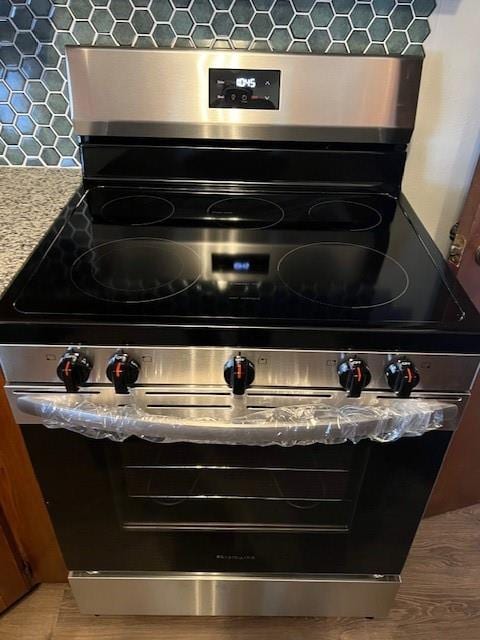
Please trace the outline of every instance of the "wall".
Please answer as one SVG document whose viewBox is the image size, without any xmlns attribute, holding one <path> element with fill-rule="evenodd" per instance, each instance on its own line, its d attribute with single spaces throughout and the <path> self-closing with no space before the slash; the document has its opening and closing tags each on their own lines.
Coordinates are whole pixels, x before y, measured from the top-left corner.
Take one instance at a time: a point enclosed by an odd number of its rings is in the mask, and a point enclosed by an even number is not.
<svg viewBox="0 0 480 640">
<path fill-rule="evenodd" d="M 76 166 L 78 157 L 68 112 L 64 48 L 65 44 L 145 46 L 206 47 L 299 52 L 384 55 L 389 54 L 423 55 L 422 43 L 429 34 L 428 18 L 435 7 L 436 0 L 112 0 L 0 0 L 0 164 L 63 166 Z"/>
<path fill-rule="evenodd" d="M 432 34 L 425 45 L 426 53 L 416 126 L 409 154 L 403 186 L 404 191 L 441 250 L 446 253 L 450 244 L 449 231 L 460 215 L 480 150 L 480 0 L 438 0 L 437 9 L 431 18 Z"/>
</svg>

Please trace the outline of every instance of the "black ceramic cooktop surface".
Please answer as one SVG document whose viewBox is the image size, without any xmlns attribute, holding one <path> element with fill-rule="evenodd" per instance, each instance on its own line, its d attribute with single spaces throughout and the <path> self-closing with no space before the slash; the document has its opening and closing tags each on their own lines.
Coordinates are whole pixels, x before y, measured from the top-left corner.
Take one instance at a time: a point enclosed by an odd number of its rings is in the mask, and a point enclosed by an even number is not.
<svg viewBox="0 0 480 640">
<path fill-rule="evenodd" d="M 296 325 L 356 324 L 362 327 L 387 323 L 424 324 L 460 321 L 464 313 L 403 210 L 393 197 L 380 195 L 293 193 L 206 194 L 130 188 L 97 187 L 90 190 L 70 216 L 13 303 L 20 314 L 51 314 L 104 317 L 174 319 L 188 324 L 196 320 L 238 323 L 269 322 Z"/>
</svg>

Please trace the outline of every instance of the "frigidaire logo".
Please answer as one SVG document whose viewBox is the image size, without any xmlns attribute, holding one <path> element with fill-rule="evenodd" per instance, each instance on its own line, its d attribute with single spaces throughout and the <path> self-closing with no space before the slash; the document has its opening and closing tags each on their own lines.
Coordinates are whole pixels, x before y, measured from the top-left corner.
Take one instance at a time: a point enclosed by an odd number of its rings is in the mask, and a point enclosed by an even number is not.
<svg viewBox="0 0 480 640">
<path fill-rule="evenodd" d="M 255 556 L 251 555 L 243 555 L 223 554 L 217 554 L 215 559 L 230 560 L 255 560 L 256 558 Z"/>
</svg>

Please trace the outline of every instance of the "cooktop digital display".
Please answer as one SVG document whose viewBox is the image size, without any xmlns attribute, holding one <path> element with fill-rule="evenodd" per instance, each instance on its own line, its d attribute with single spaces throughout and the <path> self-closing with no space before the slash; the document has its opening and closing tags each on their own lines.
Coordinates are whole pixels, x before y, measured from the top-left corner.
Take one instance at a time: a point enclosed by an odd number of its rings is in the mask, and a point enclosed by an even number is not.
<svg viewBox="0 0 480 640">
<path fill-rule="evenodd" d="M 280 88 L 280 70 L 210 69 L 209 76 L 209 108 L 229 108 L 279 110 Z"/>
</svg>

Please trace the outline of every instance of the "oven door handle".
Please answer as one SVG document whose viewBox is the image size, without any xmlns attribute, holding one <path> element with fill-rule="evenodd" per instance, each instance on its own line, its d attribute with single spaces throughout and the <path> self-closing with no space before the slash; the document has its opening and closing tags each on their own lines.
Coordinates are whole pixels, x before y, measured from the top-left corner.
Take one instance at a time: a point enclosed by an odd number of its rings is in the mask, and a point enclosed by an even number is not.
<svg viewBox="0 0 480 640">
<path fill-rule="evenodd" d="M 405 436 L 416 436 L 435 429 L 451 428 L 458 412 L 455 405 L 435 400 L 392 400 L 367 404 L 357 401 L 339 405 L 324 403 L 290 406 L 273 409 L 264 409 L 238 417 L 232 417 L 231 421 L 201 418 L 197 419 L 153 415 L 132 406 L 121 407 L 98 405 L 72 394 L 59 395 L 27 395 L 18 397 L 18 408 L 26 414 L 38 417 L 46 426 L 54 428 L 66 428 L 84 435 L 97 438 L 105 437 L 121 441 L 133 435 L 154 442 L 181 442 L 250 445 L 265 445 L 276 444 L 287 446 L 318 443 L 335 444 L 348 441 L 357 442 L 365 438 L 386 443 Z"/>
</svg>

